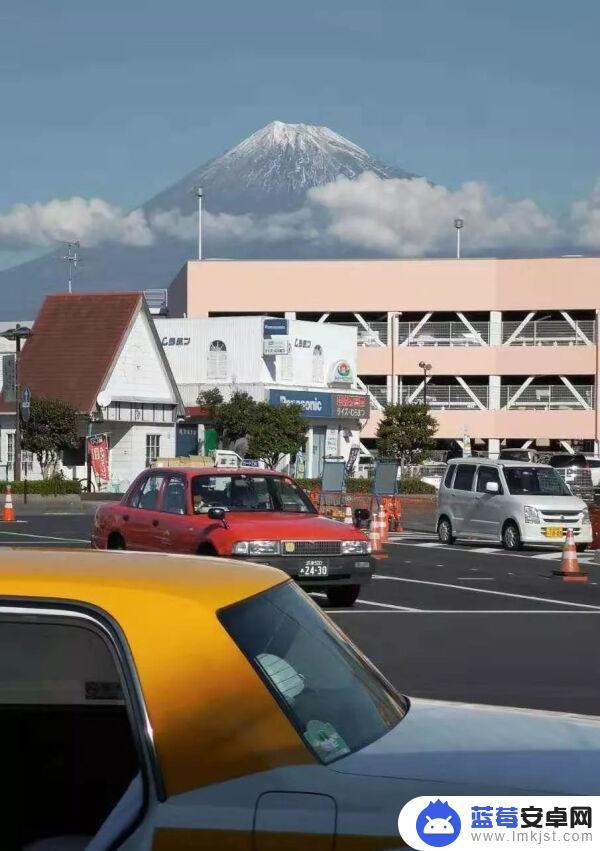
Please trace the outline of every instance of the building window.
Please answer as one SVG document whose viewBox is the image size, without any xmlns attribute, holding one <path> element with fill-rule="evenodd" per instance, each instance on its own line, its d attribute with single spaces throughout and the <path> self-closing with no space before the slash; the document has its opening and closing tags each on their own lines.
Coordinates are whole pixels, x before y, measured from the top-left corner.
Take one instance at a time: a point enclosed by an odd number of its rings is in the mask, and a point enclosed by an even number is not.
<svg viewBox="0 0 600 851">
<path fill-rule="evenodd" d="M 151 466 L 157 459 L 160 455 L 160 434 L 146 434 L 146 467 Z"/>
<path fill-rule="evenodd" d="M 14 465 L 15 437 L 14 433 L 7 433 L 7 465 Z"/>
<path fill-rule="evenodd" d="M 324 381 L 324 363 L 323 350 L 320 345 L 315 345 L 313 349 L 312 378 L 313 383 L 318 384 L 322 384 Z"/>
<path fill-rule="evenodd" d="M 227 348 L 224 342 L 220 340 L 215 340 L 210 344 L 209 349 L 207 363 L 207 379 L 225 379 L 227 376 Z"/>
</svg>

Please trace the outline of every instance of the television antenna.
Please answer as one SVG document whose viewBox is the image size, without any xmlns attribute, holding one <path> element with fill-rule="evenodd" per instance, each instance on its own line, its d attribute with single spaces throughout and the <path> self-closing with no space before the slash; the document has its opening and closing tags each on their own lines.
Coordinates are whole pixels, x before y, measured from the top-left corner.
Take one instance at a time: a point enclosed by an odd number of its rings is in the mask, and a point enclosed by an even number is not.
<svg viewBox="0 0 600 851">
<path fill-rule="evenodd" d="M 72 288 L 73 278 L 80 260 L 80 244 L 79 240 L 64 242 L 67 248 L 67 253 L 61 259 L 68 263 L 68 293 L 72 294 Z"/>
</svg>

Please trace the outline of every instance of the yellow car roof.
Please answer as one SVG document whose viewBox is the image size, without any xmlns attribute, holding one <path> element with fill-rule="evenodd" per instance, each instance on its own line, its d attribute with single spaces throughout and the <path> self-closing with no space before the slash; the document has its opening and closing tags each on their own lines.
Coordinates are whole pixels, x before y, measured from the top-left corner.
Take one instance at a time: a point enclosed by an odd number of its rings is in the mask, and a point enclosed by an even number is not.
<svg viewBox="0 0 600 851">
<path fill-rule="evenodd" d="M 270 567 L 208 557 L 73 550 L 44 552 L 6 549 L 0 552 L 0 599 L 15 598 L 67 601 L 103 610 L 118 623 L 127 640 L 138 672 L 167 794 L 172 794 L 286 764 L 311 763 L 315 760 L 252 667 L 218 621 L 217 610 L 290 580 L 284 573 Z"/>
</svg>

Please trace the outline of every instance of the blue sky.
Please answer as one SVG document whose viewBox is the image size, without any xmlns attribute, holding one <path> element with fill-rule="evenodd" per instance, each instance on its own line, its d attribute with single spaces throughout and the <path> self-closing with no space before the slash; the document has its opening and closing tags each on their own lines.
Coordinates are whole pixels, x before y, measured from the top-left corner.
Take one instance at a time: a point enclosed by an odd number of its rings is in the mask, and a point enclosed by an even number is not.
<svg viewBox="0 0 600 851">
<path fill-rule="evenodd" d="M 600 174 L 597 36 L 600 26 L 600 5 L 590 0 L 494 0 L 303 0 L 302 4 L 270 0 L 212 2 L 193 0 L 103 0 L 97 3 L 66 0 L 4 0 L 0 6 L 0 103 L 2 107 L 0 214 L 18 202 L 30 203 L 73 195 L 96 196 L 129 209 L 271 120 L 326 124 L 383 159 L 452 187 L 471 179 L 485 181 L 495 193 L 531 197 L 554 212 L 591 189 Z"/>
</svg>

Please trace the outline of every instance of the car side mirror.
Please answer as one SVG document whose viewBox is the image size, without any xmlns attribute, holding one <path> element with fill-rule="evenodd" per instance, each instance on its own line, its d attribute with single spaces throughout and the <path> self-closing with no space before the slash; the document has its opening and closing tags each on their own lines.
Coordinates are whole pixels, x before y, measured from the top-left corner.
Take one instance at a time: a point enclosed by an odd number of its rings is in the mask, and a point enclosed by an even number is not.
<svg viewBox="0 0 600 851">
<path fill-rule="evenodd" d="M 224 528 L 229 528 L 225 518 L 226 516 L 226 512 L 224 508 L 220 507 L 210 507 L 207 513 L 208 518 L 212 520 L 219 521 L 222 523 Z"/>
<path fill-rule="evenodd" d="M 498 494 L 500 489 L 499 486 L 498 482 L 490 481 L 486 483 L 486 492 L 490 494 Z"/>
</svg>

